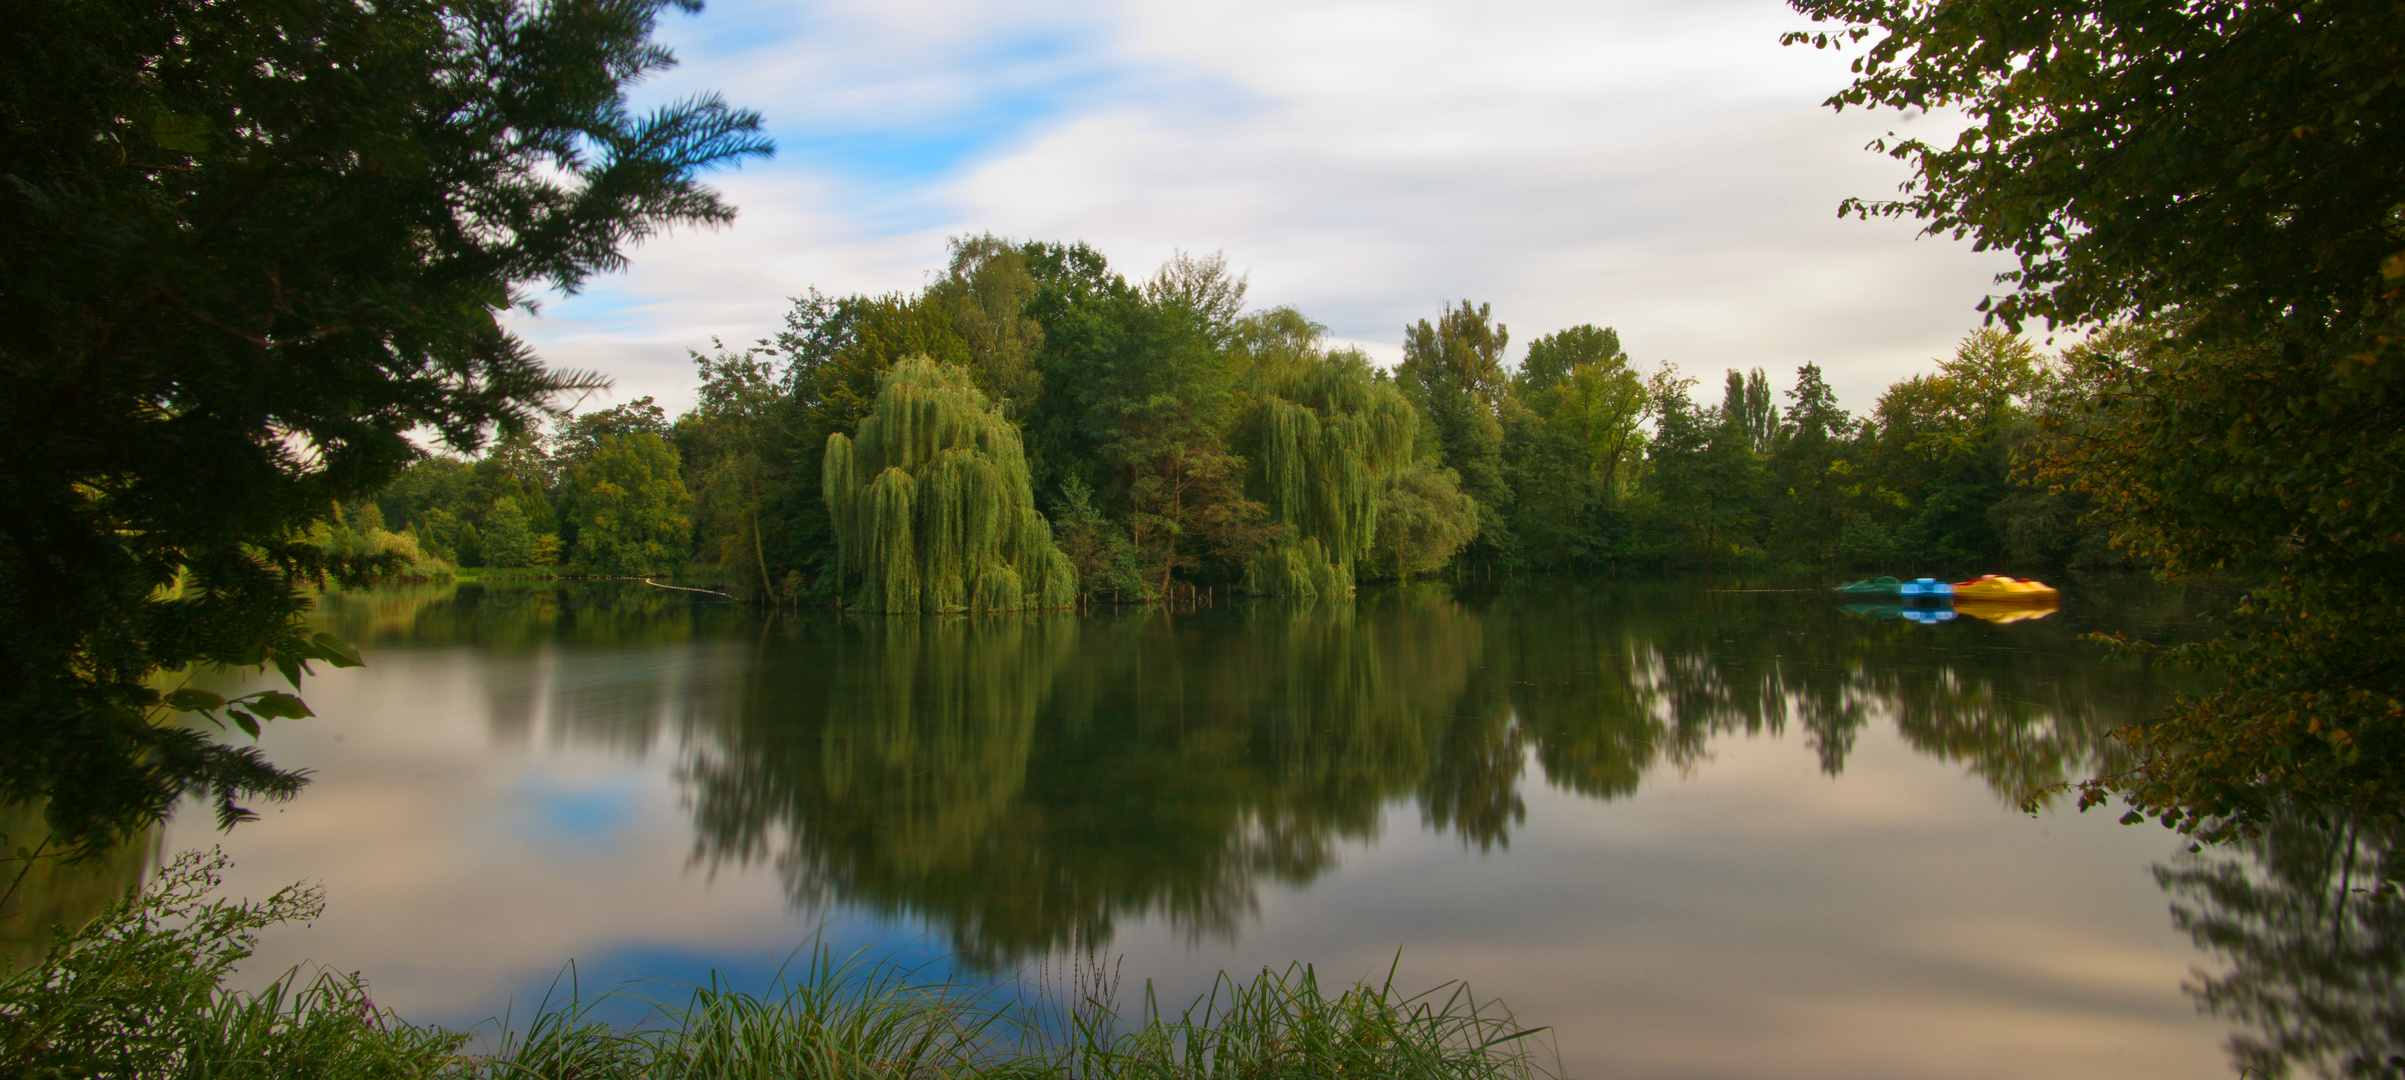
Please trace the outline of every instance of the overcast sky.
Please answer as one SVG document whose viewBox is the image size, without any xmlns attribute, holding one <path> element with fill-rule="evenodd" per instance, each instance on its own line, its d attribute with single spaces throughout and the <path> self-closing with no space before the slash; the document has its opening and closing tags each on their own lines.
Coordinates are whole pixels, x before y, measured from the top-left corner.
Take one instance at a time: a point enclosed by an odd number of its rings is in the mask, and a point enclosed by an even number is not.
<svg viewBox="0 0 2405 1080">
<path fill-rule="evenodd" d="M 1778 0 L 1583 0 L 1579 3 L 1251 0 L 1212 3 L 713 0 L 700 16 L 671 15 L 662 31 L 683 64 L 640 88 L 643 102 L 714 90 L 765 115 L 778 155 L 714 177 L 742 213 L 731 228 L 660 237 L 633 251 L 634 267 L 518 321 L 519 330 L 555 365 L 596 369 L 618 381 L 607 402 L 653 394 L 674 413 L 692 402 L 686 349 L 773 333 L 794 293 L 915 291 L 945 264 L 947 237 L 976 232 L 1091 243 L 1134 280 L 1177 250 L 1222 252 L 1249 277 L 1255 306 L 1293 305 L 1386 363 L 1399 359 L 1403 327 L 1460 298 L 1492 303 L 1518 354 L 1531 338 L 1583 322 L 1614 326 L 1641 367 L 1673 361 L 1714 396 L 1724 368 L 1766 367 L 1782 388 L 1800 363 L 1819 363 L 1849 407 L 1860 412 L 1894 379 L 1926 368 L 1980 321 L 1974 308 L 2006 261 L 1901 224 L 1838 219 L 1840 198 L 1891 193 L 1905 172 L 1863 144 L 1911 122 L 1893 114 L 1835 113 L 1818 103 L 1847 80 L 1846 56 L 1777 44 L 1804 21 Z"/>
</svg>

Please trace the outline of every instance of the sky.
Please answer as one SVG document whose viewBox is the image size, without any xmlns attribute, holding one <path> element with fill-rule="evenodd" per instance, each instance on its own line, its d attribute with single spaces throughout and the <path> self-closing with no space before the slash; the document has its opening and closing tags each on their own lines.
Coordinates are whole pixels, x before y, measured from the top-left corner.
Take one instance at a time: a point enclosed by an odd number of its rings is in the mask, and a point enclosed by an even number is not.
<svg viewBox="0 0 2405 1080">
<path fill-rule="evenodd" d="M 1713 401 L 1724 369 L 1762 367 L 1783 388 L 1801 363 L 1819 364 L 1847 407 L 1863 412 L 1891 381 L 1929 368 L 1981 321 L 1975 308 L 2009 260 L 1954 239 L 1917 237 L 1917 223 L 1840 219 L 1841 199 L 1894 193 L 1906 167 L 1864 147 L 1887 131 L 1940 136 L 1946 119 L 1832 110 L 1820 103 L 1848 80 L 1848 55 L 1779 45 L 1780 32 L 1809 25 L 1778 0 L 1631 0 L 1435 2 L 1036 0 L 714 0 L 698 15 L 671 14 L 660 34 L 682 63 L 636 89 L 639 107 L 712 91 L 764 115 L 777 155 L 711 176 L 740 213 L 724 230 L 681 229 L 632 250 L 633 267 L 516 319 L 515 328 L 555 366 L 601 371 L 616 383 L 586 409 L 650 394 L 675 413 L 692 403 L 690 350 L 774 333 L 794 294 L 916 291 L 946 264 L 948 237 L 978 233 L 1092 244 L 1134 281 L 1177 252 L 1220 252 L 1249 279 L 1253 306 L 1292 305 L 1383 363 L 1399 361 L 1405 326 L 1461 300 L 1492 304 L 1519 354 L 1530 339 L 1584 322 L 1615 327 L 1641 369 L 1673 362 Z"/>
</svg>

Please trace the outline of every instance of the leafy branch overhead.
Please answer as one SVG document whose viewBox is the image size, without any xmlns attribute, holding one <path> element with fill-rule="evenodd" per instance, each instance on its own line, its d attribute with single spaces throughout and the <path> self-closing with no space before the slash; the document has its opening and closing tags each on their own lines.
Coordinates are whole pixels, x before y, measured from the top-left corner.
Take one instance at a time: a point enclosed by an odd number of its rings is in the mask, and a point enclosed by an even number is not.
<svg viewBox="0 0 2405 1080">
<path fill-rule="evenodd" d="M 757 116 L 705 95 L 637 114 L 624 89 L 673 61 L 652 39 L 664 0 L 552 5 L 498 0 L 409 0 L 363 5 L 34 0 L 0 27 L 0 227 L 11 239 L 0 283 L 0 581 L 0 773 L 0 799 L 45 800 L 51 828 L 73 844 L 94 848 L 160 817 L 184 791 L 213 791 L 223 814 L 241 797 L 288 795 L 300 778 L 177 727 L 149 724 L 151 673 L 205 664 L 333 662 L 332 646 L 290 646 L 300 609 L 295 584 L 376 573 L 390 555 L 335 555 L 305 537 L 339 505 L 377 495 L 420 453 L 413 430 L 463 452 L 528 426 L 601 378 L 547 368 L 499 319 L 538 288 L 572 289 L 624 265 L 623 247 L 673 224 L 722 225 L 735 213 L 699 174 L 769 152 Z"/>
<path fill-rule="evenodd" d="M 2125 798 L 2133 812 L 2215 841 L 2261 830 L 2292 800 L 2391 820 L 2405 816 L 2405 680 L 2392 660 L 2405 646 L 2405 314 L 2405 7 L 2383 0 L 2277 3 L 2201 0 L 2066 3 L 2059 0 L 1793 0 L 1795 8 L 1828 27 L 1786 35 L 1789 42 L 1858 50 L 1854 79 L 1829 105 L 1948 112 L 1964 120 L 1952 141 L 1892 136 L 1873 145 L 1914 167 L 1899 200 L 1848 200 L 1842 212 L 1923 220 L 1929 233 L 1962 236 L 2020 259 L 1987 309 L 2011 326 L 2033 319 L 2090 332 L 2067 356 L 2027 461 L 2028 479 L 2090 505 L 2119 548 L 2170 575 L 2236 574 L 2255 586 L 2227 615 L 2229 634 L 2169 655 L 2226 673 L 2229 682 L 2123 734 L 2141 764 L 2088 783 L 2085 803 Z"/>
</svg>

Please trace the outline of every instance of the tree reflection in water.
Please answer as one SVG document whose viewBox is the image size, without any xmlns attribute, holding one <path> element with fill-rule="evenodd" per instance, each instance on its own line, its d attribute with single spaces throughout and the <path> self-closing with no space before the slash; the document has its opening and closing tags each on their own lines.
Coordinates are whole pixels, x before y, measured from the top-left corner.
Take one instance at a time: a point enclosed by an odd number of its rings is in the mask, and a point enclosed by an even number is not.
<svg viewBox="0 0 2405 1080">
<path fill-rule="evenodd" d="M 2217 975 L 2199 972 L 2186 987 L 2200 1008 L 2234 1025 L 2228 1046 L 2233 1065 L 2267 1077 L 2286 1077 L 2301 1069 L 2322 1077 L 2405 1077 L 2405 903 L 2392 884 L 2405 876 L 2405 834 L 2394 823 L 2375 825 L 2322 814 L 2290 812 L 2262 836 L 2154 869 L 2157 880 L 2172 897 L 2174 923 L 2229 966 Z"/>
<path fill-rule="evenodd" d="M 1306 884 L 1331 866 L 1339 843 L 1373 834 L 1391 802 L 1413 800 L 1427 826 L 1484 849 L 1506 846 L 1525 813 L 1520 787 L 1532 755 L 1548 784 L 1596 799 L 1629 796 L 1650 769 L 1694 767 L 1714 739 L 1801 729 L 1824 771 L 1838 774 L 1865 726 L 1888 722 L 1915 750 L 1970 767 L 2005 802 L 2111 763 L 2110 730 L 2144 716 L 2161 690 L 2153 674 L 2077 643 L 2075 624 L 1922 626 L 1849 620 L 1831 604 L 1663 585 L 1549 585 L 1458 597 L 1439 586 L 1378 590 L 1349 603 L 1249 604 L 1219 612 L 789 620 L 764 636 L 739 690 L 701 715 L 685 754 L 701 861 L 776 864 L 797 900 L 829 897 L 942 925 L 969 959 L 992 963 L 1107 941 L 1118 919 L 1160 914 L 1195 935 L 1230 935 L 1254 913 L 1262 884 Z"/>
<path fill-rule="evenodd" d="M 41 840 L 46 832 L 38 806 L 0 803 L 0 864 L 0 975 L 30 969 L 54 943 L 53 926 L 77 927 L 141 883 L 149 869 L 159 862 L 158 829 L 148 829 L 103 856 L 73 862 Z"/>
</svg>

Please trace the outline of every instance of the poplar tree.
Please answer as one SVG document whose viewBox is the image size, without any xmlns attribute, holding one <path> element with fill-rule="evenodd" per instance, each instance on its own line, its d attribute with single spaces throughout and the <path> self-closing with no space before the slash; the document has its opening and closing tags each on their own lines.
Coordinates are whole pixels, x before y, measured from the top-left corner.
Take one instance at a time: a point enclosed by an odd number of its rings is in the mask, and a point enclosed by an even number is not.
<svg viewBox="0 0 2405 1080">
<path fill-rule="evenodd" d="M 999 404 L 1024 410 L 1038 398 L 1042 380 L 1036 362 L 1044 338 L 1040 325 L 1023 314 L 1037 287 L 1023 253 L 1015 244 L 991 233 L 951 238 L 952 259 L 946 277 L 929 288 L 929 299 L 943 306 L 954 332 L 966 346 L 979 385 Z"/>
<path fill-rule="evenodd" d="M 1502 549 L 1509 544 L 1508 516 L 1512 502 L 1502 459 L 1503 431 L 1498 412 L 1510 389 L 1502 358 L 1509 339 L 1508 328 L 1492 321 L 1491 305 L 1472 306 L 1467 300 L 1446 309 L 1434 325 L 1424 319 L 1406 328 L 1404 359 L 1397 369 L 1396 380 L 1435 431 L 1444 464 L 1459 475 L 1462 488 L 1479 504 L 1480 540 L 1491 549 Z"/>
<path fill-rule="evenodd" d="M 839 548 L 838 581 L 856 572 L 862 579 L 853 604 L 862 611 L 886 613 L 997 611 L 1069 607 L 1076 598 L 1076 575 L 1034 505 L 1018 429 L 973 384 L 966 370 L 920 357 L 894 363 L 855 439 L 836 432 L 827 439 L 822 486 Z"/>
</svg>

